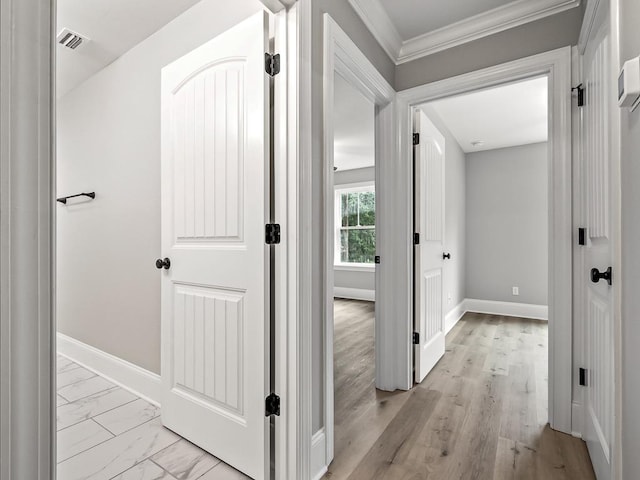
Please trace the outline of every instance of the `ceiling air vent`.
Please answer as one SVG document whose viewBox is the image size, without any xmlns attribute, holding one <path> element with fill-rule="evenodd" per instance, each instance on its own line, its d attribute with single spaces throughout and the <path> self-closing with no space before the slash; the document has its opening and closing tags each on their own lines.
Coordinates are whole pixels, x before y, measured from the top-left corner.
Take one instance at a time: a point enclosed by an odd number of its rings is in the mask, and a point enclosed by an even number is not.
<svg viewBox="0 0 640 480">
<path fill-rule="evenodd" d="M 63 46 L 70 49 L 75 50 L 79 47 L 90 40 L 88 38 L 70 30 L 67 28 L 63 28 L 57 37 L 58 43 Z"/>
</svg>

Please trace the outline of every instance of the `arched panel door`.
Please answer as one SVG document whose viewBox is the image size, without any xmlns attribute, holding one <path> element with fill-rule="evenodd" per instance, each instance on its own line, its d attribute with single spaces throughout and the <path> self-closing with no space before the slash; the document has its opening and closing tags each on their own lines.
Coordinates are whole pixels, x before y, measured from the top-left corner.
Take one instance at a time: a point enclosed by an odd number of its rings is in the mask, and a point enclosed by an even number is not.
<svg viewBox="0 0 640 480">
<path fill-rule="evenodd" d="M 265 401 L 269 387 L 269 257 L 264 235 L 269 216 L 269 77 L 265 70 L 265 54 L 268 50 L 268 16 L 260 12 L 166 67 L 162 70 L 162 173 L 162 235 L 163 255 L 171 262 L 162 264 L 162 379 L 163 383 L 162 418 L 164 425 L 256 480 L 267 478 L 269 470 L 269 420 L 265 416 Z"/>
</svg>

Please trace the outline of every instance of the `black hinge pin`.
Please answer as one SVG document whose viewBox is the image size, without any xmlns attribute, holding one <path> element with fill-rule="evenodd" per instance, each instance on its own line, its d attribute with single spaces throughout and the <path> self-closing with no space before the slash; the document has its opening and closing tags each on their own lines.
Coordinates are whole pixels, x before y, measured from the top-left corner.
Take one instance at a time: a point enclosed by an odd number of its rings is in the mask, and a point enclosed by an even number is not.
<svg viewBox="0 0 640 480">
<path fill-rule="evenodd" d="M 413 332 L 413 344 L 415 345 L 419 345 L 420 343 L 420 336 L 419 332 Z"/>
<path fill-rule="evenodd" d="M 414 133 L 413 136 L 413 144 L 414 146 L 419 144 L 420 142 L 420 134 L 418 133 Z"/>
<path fill-rule="evenodd" d="M 265 71 L 272 77 L 280 73 L 280 54 L 273 54 L 265 53 Z"/>
<path fill-rule="evenodd" d="M 418 233 L 414 233 L 414 245 L 419 245 L 420 243 L 420 234 Z"/>
<path fill-rule="evenodd" d="M 582 246 L 586 245 L 586 229 L 582 227 L 581 226 L 578 230 L 578 245 Z"/>
<path fill-rule="evenodd" d="M 577 90 L 577 101 L 578 99 L 577 105 L 580 107 L 584 106 L 584 99 L 585 89 L 582 83 L 577 86 L 572 88 L 572 92 Z"/>
<path fill-rule="evenodd" d="M 270 245 L 279 244 L 281 241 L 281 228 L 279 224 L 267 224 L 265 228 L 265 240 L 266 244 Z"/>
<path fill-rule="evenodd" d="M 266 397 L 265 402 L 265 417 L 276 416 L 280 416 L 280 397 L 274 393 L 272 393 Z"/>
<path fill-rule="evenodd" d="M 584 368 L 579 368 L 579 385 L 582 386 L 587 386 L 587 370 Z"/>
</svg>

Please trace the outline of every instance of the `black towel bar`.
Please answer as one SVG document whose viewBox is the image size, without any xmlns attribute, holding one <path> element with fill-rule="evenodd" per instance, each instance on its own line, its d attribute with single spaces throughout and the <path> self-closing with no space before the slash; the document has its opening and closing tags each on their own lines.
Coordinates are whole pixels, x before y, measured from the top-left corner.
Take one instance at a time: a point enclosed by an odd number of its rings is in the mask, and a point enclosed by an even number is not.
<svg viewBox="0 0 640 480">
<path fill-rule="evenodd" d="M 88 197 L 92 199 L 95 199 L 95 192 L 90 192 L 86 193 L 82 193 L 68 196 L 59 198 L 56 201 L 66 205 L 68 199 L 84 196 Z"/>
</svg>

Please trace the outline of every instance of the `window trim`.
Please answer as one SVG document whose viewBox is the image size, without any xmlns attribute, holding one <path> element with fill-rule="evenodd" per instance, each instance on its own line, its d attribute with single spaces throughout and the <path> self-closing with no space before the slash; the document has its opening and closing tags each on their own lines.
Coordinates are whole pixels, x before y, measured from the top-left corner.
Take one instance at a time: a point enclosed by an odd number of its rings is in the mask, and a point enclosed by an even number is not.
<svg viewBox="0 0 640 480">
<path fill-rule="evenodd" d="M 375 192 L 375 181 L 371 180 L 362 182 L 334 185 L 334 269 L 348 271 L 375 271 L 375 263 L 352 263 L 340 261 L 340 232 L 343 226 L 338 222 L 341 217 L 341 207 L 340 196 L 345 193 Z M 377 228 L 377 217 L 376 224 L 373 226 L 374 232 Z M 368 229 L 372 227 L 362 227 Z M 360 227 L 354 227 L 355 230 Z"/>
</svg>

